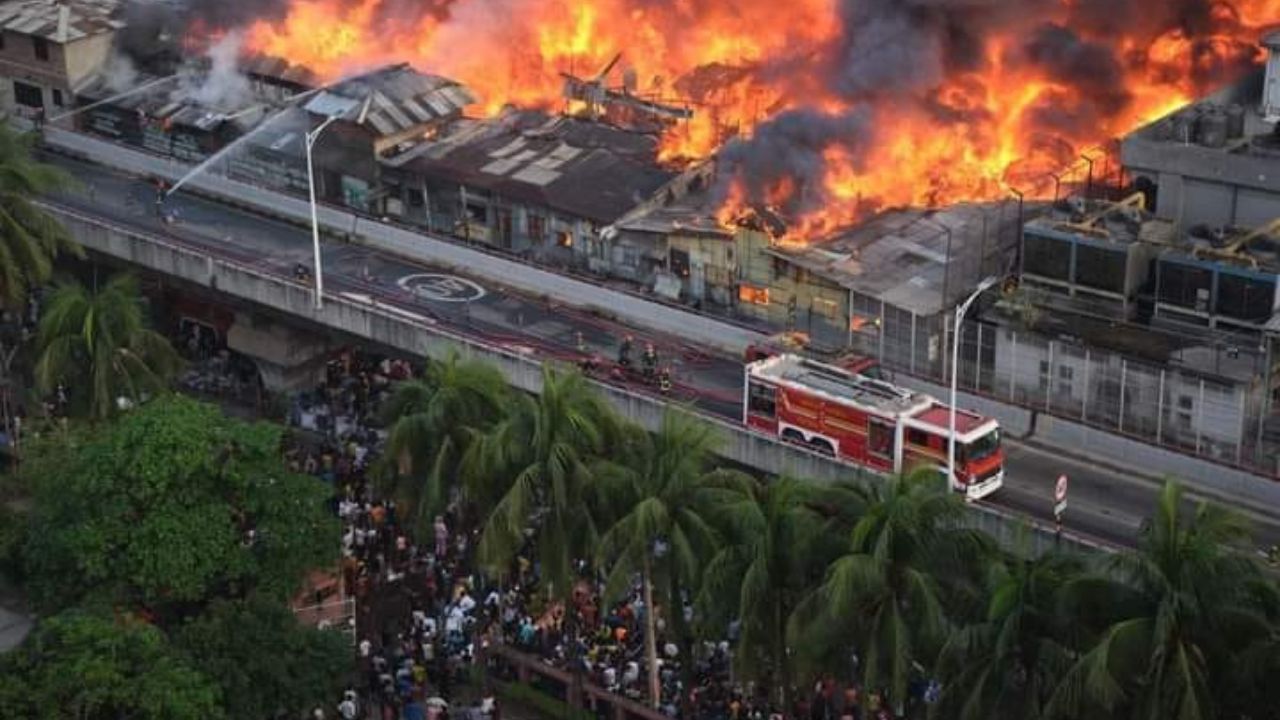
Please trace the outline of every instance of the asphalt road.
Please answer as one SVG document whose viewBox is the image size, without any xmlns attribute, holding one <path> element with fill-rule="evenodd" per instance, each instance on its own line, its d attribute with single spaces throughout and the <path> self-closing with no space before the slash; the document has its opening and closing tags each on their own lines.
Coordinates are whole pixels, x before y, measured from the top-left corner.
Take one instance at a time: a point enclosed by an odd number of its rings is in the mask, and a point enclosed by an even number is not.
<svg viewBox="0 0 1280 720">
<path fill-rule="evenodd" d="M 325 293 L 370 296 L 411 316 L 421 316 L 463 332 L 546 358 L 576 360 L 579 332 L 587 348 L 608 360 L 615 358 L 621 337 L 634 335 L 635 358 L 646 342 L 653 342 L 663 363 L 672 367 L 675 398 L 729 419 L 739 414 L 742 367 L 739 359 L 716 355 L 672 337 L 623 326 L 588 313 L 511 292 L 493 278 L 462 277 L 358 245 L 332 240 L 322 241 Z M 311 265 L 311 240 L 309 230 L 180 193 L 166 201 L 165 208 L 177 215 L 173 223 L 162 222 L 156 213 L 155 190 L 146 180 L 60 156 L 49 158 L 81 180 L 81 191 L 58 199 L 64 203 L 104 218 L 164 234 L 208 253 L 288 276 L 297 264 Z M 1052 521 L 1053 482 L 1063 472 L 1071 478 L 1070 499 L 1063 527 L 1074 534 L 1113 544 L 1132 545 L 1160 485 L 1154 480 L 1108 469 L 1067 452 L 1051 451 L 1007 441 L 1006 487 L 988 499 L 991 505 L 1045 522 Z M 1280 516 L 1244 510 L 1254 524 L 1261 547 L 1280 541 Z"/>
</svg>

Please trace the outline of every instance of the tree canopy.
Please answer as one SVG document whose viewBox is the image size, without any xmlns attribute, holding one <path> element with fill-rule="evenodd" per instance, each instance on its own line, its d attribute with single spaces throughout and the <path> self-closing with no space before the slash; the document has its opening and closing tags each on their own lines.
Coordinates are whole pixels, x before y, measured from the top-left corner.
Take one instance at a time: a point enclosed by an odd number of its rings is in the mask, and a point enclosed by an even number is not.
<svg viewBox="0 0 1280 720">
<path fill-rule="evenodd" d="M 295 590 L 304 571 L 334 561 L 338 545 L 338 524 L 324 507 L 328 491 L 311 478 L 285 472 L 280 455 L 281 429 L 264 423 L 249 424 L 224 417 L 217 408 L 177 396 L 156 399 L 64 447 L 53 472 L 34 478 L 36 501 L 26 555 L 33 596 L 43 606 L 64 607 L 86 598 L 108 599 L 162 611 L 200 605 L 216 597 L 241 597 L 254 590 L 278 599 Z"/>
<path fill-rule="evenodd" d="M 220 705 L 220 690 L 213 682 L 172 649 L 161 630 L 130 614 L 104 615 L 72 610 L 43 620 L 21 648 L 0 656 L 0 707 L 8 720 L 118 720 L 125 717 L 140 720 L 218 720 L 227 716 Z"/>
</svg>

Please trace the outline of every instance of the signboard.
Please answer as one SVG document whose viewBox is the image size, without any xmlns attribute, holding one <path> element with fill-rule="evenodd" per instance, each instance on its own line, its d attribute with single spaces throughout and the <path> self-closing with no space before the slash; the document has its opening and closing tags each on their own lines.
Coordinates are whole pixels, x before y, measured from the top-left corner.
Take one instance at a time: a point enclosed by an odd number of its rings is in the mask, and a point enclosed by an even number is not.
<svg viewBox="0 0 1280 720">
<path fill-rule="evenodd" d="M 1054 513 L 1056 521 L 1061 522 L 1061 518 L 1067 506 L 1068 479 L 1067 475 L 1063 474 L 1058 477 L 1055 487 L 1055 498 Z"/>
</svg>

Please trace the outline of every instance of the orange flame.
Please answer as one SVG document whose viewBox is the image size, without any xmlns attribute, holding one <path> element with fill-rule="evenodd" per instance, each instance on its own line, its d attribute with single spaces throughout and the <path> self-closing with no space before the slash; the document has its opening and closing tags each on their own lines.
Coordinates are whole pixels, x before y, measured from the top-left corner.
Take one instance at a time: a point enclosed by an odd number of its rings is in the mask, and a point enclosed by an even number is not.
<svg viewBox="0 0 1280 720">
<path fill-rule="evenodd" d="M 507 104 L 566 111 L 561 71 L 591 79 L 619 52 L 623 63 L 603 81 L 621 90 L 623 76 L 634 79 L 625 90 L 647 99 L 692 108 L 695 117 L 666 129 L 659 159 L 670 163 L 707 157 L 732 137 L 749 137 L 758 126 L 785 109 L 809 108 L 835 114 L 848 109 L 851 102 L 823 84 L 810 61 L 842 32 L 837 9 L 851 0 L 745 0 L 741 2 L 609 0 L 420 0 L 425 8 L 415 15 L 388 17 L 393 0 L 294 0 L 283 19 L 256 22 L 247 29 L 247 47 L 307 66 L 326 80 L 391 62 L 409 61 L 421 71 L 448 76 L 467 84 L 479 98 L 482 111 L 491 115 Z M 1039 71 L 1013 50 L 1020 37 L 1012 31 L 988 37 L 975 69 L 947 74 L 929 94 L 930 103 L 871 100 L 872 140 L 855 153 L 839 141 L 819 150 L 823 166 L 819 188 L 786 180 L 771 184 L 765 197 L 751 198 L 738 186 L 728 191 L 723 221 L 749 200 L 783 207 L 799 193 L 823 199 L 794 220 L 793 235 L 811 238 L 878 208 L 910 204 L 930 205 L 1008 197 L 1010 185 L 1035 195 L 1035 181 L 1078 159 L 1080 152 L 1174 110 L 1224 78 L 1215 74 L 1234 58 L 1261 58 L 1256 44 L 1261 28 L 1280 20 L 1280 0 L 1236 0 L 1211 5 L 1212 37 L 1191 38 L 1179 28 L 1159 28 L 1151 35 L 1104 39 L 1121 63 L 1124 103 L 1092 118 L 1054 118 L 1055 109 L 1087 106 L 1082 90 Z M 1077 0 L 1059 0 L 1058 10 L 1033 22 L 1065 22 Z"/>
</svg>

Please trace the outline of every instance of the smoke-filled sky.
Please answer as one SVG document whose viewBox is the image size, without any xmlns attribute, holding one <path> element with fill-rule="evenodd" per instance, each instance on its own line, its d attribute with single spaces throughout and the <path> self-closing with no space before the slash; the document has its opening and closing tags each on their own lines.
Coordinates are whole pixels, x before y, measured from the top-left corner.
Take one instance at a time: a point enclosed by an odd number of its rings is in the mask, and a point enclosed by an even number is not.
<svg viewBox="0 0 1280 720">
<path fill-rule="evenodd" d="M 671 0 L 187 0 L 182 19 L 164 18 L 153 2 L 134 9 L 131 44 L 149 46 L 155 27 L 168 23 L 183 40 L 207 43 L 228 30 L 243 29 L 248 49 L 280 55 L 329 77 L 394 61 L 410 61 L 421 71 L 447 75 L 472 86 L 489 113 L 506 103 L 561 108 L 559 70 L 588 74 L 620 51 L 644 94 L 692 105 L 696 120 L 663 138 L 666 158 L 701 156 L 720 146 L 721 176 L 746 201 L 771 204 L 791 217 L 841 206 L 942 202 L 991 196 L 1000 184 L 1051 168 L 1054 163 L 1212 88 L 1258 60 L 1257 33 L 1280 17 L 1279 0 Z"/>
</svg>

